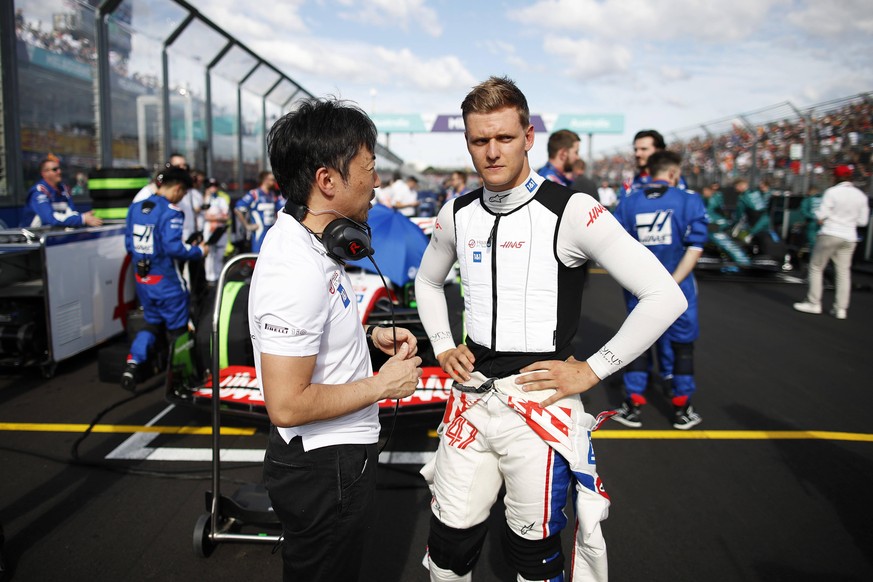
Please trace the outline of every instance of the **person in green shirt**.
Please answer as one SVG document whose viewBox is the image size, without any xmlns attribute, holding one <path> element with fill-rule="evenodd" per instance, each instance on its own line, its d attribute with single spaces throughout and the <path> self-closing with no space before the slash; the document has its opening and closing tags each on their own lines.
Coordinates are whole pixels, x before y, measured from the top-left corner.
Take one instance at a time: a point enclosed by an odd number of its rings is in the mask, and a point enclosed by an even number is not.
<svg viewBox="0 0 873 582">
<path fill-rule="evenodd" d="M 765 180 L 761 181 L 757 190 L 750 190 L 748 181 L 744 178 L 738 178 L 733 184 L 739 195 L 735 217 L 737 224 L 745 218 L 747 234 L 745 238 L 747 243 L 757 235 L 772 231 L 769 212 L 770 192 L 769 184 Z"/>
<path fill-rule="evenodd" d="M 719 188 L 717 183 L 703 186 L 701 193 L 705 205 L 706 213 L 710 225 L 715 225 L 720 232 L 726 229 L 730 226 L 730 220 L 726 217 L 725 204 L 723 195 Z"/>
<path fill-rule="evenodd" d="M 816 186 L 811 186 L 806 197 L 802 200 L 800 208 L 801 216 L 805 219 L 806 223 L 805 235 L 807 244 L 811 250 L 815 243 L 820 226 L 815 213 L 820 207 L 822 199 L 822 193 Z"/>
</svg>

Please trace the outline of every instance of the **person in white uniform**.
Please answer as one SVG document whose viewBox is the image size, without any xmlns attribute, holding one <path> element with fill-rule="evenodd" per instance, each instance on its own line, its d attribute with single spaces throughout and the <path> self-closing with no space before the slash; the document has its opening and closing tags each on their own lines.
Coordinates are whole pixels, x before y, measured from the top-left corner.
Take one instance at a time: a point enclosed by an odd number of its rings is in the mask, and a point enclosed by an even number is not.
<svg viewBox="0 0 873 582">
<path fill-rule="evenodd" d="M 820 314 L 823 289 L 823 273 L 829 261 L 833 261 L 835 274 L 835 297 L 833 306 L 830 312 L 835 318 L 843 320 L 847 318 L 851 289 L 851 265 L 858 238 L 857 229 L 868 224 L 870 209 L 870 203 L 866 195 L 851 182 L 853 171 L 851 166 L 839 165 L 834 168 L 835 185 L 824 192 L 820 206 L 814 213 L 821 227 L 818 233 L 809 265 L 808 282 L 808 291 L 805 301 L 793 304 L 795 310 L 806 313 Z"/>
<path fill-rule="evenodd" d="M 570 486 L 575 487 L 577 530 L 571 580 L 606 580 L 606 547 L 599 523 L 607 516 L 609 501 L 598 475 L 590 435 L 600 421 L 585 412 L 579 396 L 648 348 L 686 308 L 684 296 L 668 272 L 652 254 L 626 232 L 603 206 L 587 194 L 576 193 L 531 171 L 528 154 L 535 140 L 526 98 L 510 79 L 493 77 L 475 87 L 461 103 L 467 148 L 485 187 L 446 202 L 440 212 L 415 283 L 420 316 L 440 365 L 455 381 L 440 428 L 437 454 L 422 470 L 433 495 L 427 562 L 432 581 L 469 580 L 486 533 L 485 522 L 503 484 L 506 488 L 505 554 L 521 580 L 564 580 L 564 560 L 559 533 L 567 521 L 563 511 Z M 598 261 L 619 283 L 640 299 L 614 338 L 586 360 L 575 360 L 571 343 L 580 318 L 583 264 L 588 260 Z M 464 290 L 467 342 L 454 345 L 443 286 L 446 274 L 457 260 Z"/>
<path fill-rule="evenodd" d="M 287 204 L 265 237 L 252 277 L 248 312 L 257 376 L 271 425 L 264 465 L 265 487 L 285 533 L 282 547 L 284 580 L 358 581 L 367 543 L 373 537 L 375 480 L 379 431 L 378 400 L 404 397 L 412 394 L 422 373 L 415 335 L 404 328 L 362 327 L 351 281 L 345 270 L 345 260 L 367 257 L 371 251 L 364 224 L 379 180 L 375 167 L 376 128 L 360 109 L 336 100 L 307 100 L 274 124 L 269 135 L 269 155 L 274 174 Z M 391 356 L 374 377 L 367 340 Z"/>
</svg>

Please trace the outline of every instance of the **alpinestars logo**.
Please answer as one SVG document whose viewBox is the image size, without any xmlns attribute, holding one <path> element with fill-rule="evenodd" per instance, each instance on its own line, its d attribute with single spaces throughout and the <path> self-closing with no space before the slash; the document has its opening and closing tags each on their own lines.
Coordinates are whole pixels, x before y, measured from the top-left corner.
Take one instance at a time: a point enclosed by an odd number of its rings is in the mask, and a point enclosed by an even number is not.
<svg viewBox="0 0 873 582">
<path fill-rule="evenodd" d="M 492 203 L 499 203 L 501 202 L 508 197 L 510 193 L 506 191 L 506 193 L 497 194 L 493 194 L 489 197 L 488 201 Z"/>
<path fill-rule="evenodd" d="M 640 242 L 646 246 L 669 245 L 673 243 L 672 222 L 671 218 L 674 210 L 662 210 L 656 212 L 636 214 L 636 222 L 637 236 Z"/>
</svg>

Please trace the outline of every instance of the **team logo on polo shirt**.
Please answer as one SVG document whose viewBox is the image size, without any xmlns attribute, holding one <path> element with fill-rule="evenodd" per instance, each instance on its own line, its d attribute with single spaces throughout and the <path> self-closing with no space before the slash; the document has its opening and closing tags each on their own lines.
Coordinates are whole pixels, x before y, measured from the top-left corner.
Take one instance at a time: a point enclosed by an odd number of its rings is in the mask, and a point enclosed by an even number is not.
<svg viewBox="0 0 873 582">
<path fill-rule="evenodd" d="M 329 284 L 329 293 L 333 295 L 336 291 L 340 281 L 340 273 L 337 269 L 332 275 Z"/>
<path fill-rule="evenodd" d="M 344 306 L 346 309 L 350 305 L 350 301 L 347 293 L 345 289 L 342 284 L 339 284 L 337 288 Z"/>
</svg>

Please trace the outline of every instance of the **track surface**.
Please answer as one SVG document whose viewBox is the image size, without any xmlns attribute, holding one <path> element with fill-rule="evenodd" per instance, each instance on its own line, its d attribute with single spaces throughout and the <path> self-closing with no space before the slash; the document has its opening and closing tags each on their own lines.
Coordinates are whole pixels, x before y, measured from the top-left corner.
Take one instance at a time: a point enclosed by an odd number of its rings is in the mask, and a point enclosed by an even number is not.
<svg viewBox="0 0 873 582">
<path fill-rule="evenodd" d="M 873 580 L 873 423 L 869 412 L 873 409 L 873 300 L 869 277 L 858 276 L 848 321 L 794 313 L 790 304 L 802 298 L 805 287 L 780 281 L 705 276 L 700 281 L 702 336 L 695 349 L 699 391 L 695 403 L 705 419 L 698 431 L 683 433 L 670 428 L 668 401 L 654 391 L 640 431 L 609 422 L 595 437 L 599 469 L 613 502 L 605 527 L 612 581 Z M 167 406 L 160 387 L 106 413 L 95 432 L 78 444 L 79 463 L 72 463 L 72 451 L 83 430 L 99 412 L 129 396 L 118 387 L 98 381 L 96 350 L 61 363 L 54 378 L 44 380 L 36 369 L 4 370 L 0 379 L 0 513 L 6 539 L 4 554 L 16 580 L 181 580 L 228 581 L 281 579 L 281 558 L 266 544 L 222 543 L 208 559 L 195 556 L 193 549 L 194 522 L 205 512 L 204 494 L 210 487 L 210 418 L 204 411 Z M 381 463 L 378 496 L 379 513 L 363 577 L 367 581 L 422 581 L 428 578 L 420 564 L 426 541 L 430 499 L 418 472 L 421 457 L 437 448 L 431 435 L 439 416 L 400 417 L 388 450 L 413 453 L 409 463 Z M 612 334 L 625 315 L 620 290 L 608 276 L 594 272 L 585 292 L 576 357 L 586 357 Z M 232 493 L 240 483 L 260 481 L 258 459 L 266 441 L 263 425 L 226 420 L 221 444 L 237 457 L 222 464 L 223 492 Z M 492 530 L 474 574 L 475 581 L 514 580 L 499 547 L 500 505 L 491 517 Z M 593 413 L 620 404 L 620 378 L 606 380 L 585 398 Z"/>
</svg>

